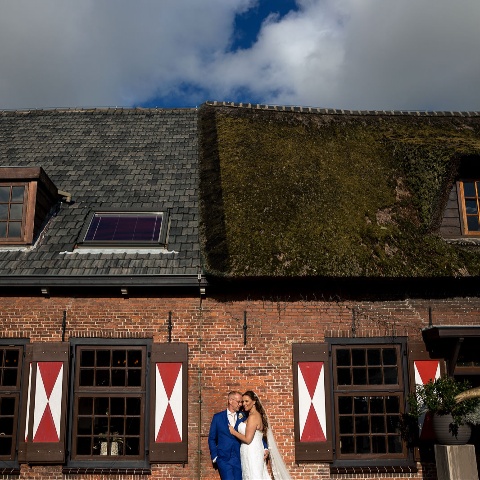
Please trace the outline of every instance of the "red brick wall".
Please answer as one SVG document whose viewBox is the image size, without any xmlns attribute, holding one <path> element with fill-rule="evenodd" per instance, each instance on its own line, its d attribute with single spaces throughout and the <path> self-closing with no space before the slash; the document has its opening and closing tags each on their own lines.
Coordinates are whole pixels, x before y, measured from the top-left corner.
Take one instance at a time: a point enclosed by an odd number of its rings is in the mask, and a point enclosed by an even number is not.
<svg viewBox="0 0 480 480">
<path fill-rule="evenodd" d="M 211 466 L 207 441 L 210 420 L 214 412 L 225 409 L 227 391 L 252 389 L 258 394 L 266 409 L 280 449 L 294 479 L 362 478 L 401 478 L 418 479 L 434 478 L 434 471 L 427 467 L 416 474 L 374 475 L 330 475 L 328 464 L 294 464 L 293 382 L 291 368 L 291 343 L 320 342 L 327 336 L 404 336 L 419 339 L 421 330 L 429 324 L 429 306 L 434 325 L 459 324 L 479 324 L 480 298 L 362 302 L 312 298 L 267 297 L 253 300 L 243 296 L 211 298 L 207 296 L 202 302 L 199 298 L 80 298 L 61 297 L 41 298 L 0 298 L 0 338 L 29 338 L 31 342 L 61 341 L 63 310 L 67 312 L 66 340 L 72 337 L 134 338 L 152 338 L 156 342 L 168 342 L 168 312 L 172 312 L 172 342 L 187 342 L 189 346 L 189 461 L 187 465 L 153 465 L 151 479 L 220 479 Z M 20 479 L 61 478 L 81 479 L 84 475 L 62 475 L 61 466 L 42 467 L 22 465 Z M 133 475 L 89 475 L 91 479 L 134 479 Z M 247 316 L 247 345 L 243 338 L 244 311 Z"/>
</svg>

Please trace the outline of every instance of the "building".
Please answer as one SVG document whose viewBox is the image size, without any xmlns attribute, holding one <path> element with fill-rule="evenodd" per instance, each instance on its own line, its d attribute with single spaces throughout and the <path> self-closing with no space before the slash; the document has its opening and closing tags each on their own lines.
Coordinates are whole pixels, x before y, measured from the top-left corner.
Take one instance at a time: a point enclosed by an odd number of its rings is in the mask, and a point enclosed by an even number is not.
<svg viewBox="0 0 480 480">
<path fill-rule="evenodd" d="M 212 414 L 224 408 L 227 391 L 254 389 L 262 399 L 278 443 L 294 478 L 436 478 L 427 439 L 420 450 L 409 449 L 402 439 L 399 424 L 409 390 L 441 372 L 467 377 L 477 386 L 480 362 L 475 347 L 479 334 L 479 208 L 480 112 L 357 112 L 208 102 L 198 109 L 104 109 L 1 112 L 0 120 L 0 353 L 1 472 L 11 478 L 121 478 L 218 479 L 209 457 L 206 439 Z"/>
</svg>

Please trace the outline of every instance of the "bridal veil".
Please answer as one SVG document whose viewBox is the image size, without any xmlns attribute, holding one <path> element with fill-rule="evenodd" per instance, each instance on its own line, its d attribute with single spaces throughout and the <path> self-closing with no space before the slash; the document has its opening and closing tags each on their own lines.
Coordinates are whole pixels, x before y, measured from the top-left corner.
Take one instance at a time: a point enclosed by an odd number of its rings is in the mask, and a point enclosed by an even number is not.
<svg viewBox="0 0 480 480">
<path fill-rule="evenodd" d="M 291 480 L 291 477 L 276 444 L 271 428 L 269 427 L 267 431 L 267 439 L 270 456 L 271 463 L 274 480 Z"/>
</svg>

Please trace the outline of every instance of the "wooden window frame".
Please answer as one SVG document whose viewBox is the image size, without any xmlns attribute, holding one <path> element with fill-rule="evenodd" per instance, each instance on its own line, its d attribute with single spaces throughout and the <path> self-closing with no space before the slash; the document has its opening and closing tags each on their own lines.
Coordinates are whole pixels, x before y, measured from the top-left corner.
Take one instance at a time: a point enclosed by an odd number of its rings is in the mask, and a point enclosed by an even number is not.
<svg viewBox="0 0 480 480">
<path fill-rule="evenodd" d="M 0 455 L 0 463 L 2 466 L 0 472 L 13 472 L 19 468 L 17 455 L 18 445 L 18 440 L 20 433 L 20 408 L 22 400 L 22 382 L 23 362 L 25 351 L 26 340 L 22 340 L 13 342 L 11 339 L 0 339 L 0 355 L 3 355 L 3 352 L 9 350 L 16 350 L 18 353 L 18 362 L 16 368 L 17 372 L 16 385 L 3 385 L 4 364 L 0 363 L 0 425 L 5 425 L 2 421 L 2 402 L 6 399 L 14 398 L 15 403 L 12 416 L 8 411 L 5 415 L 5 418 L 12 418 L 12 432 L 3 433 L 2 437 L 11 438 L 11 447 L 10 454 L 6 455 Z M 3 428 L 0 426 L 0 433 Z"/>
<path fill-rule="evenodd" d="M 463 235 L 467 236 L 480 237 L 480 226 L 478 231 L 470 231 L 468 228 L 468 224 L 466 208 L 466 201 L 464 189 L 464 183 L 475 183 L 480 182 L 480 179 L 476 178 L 464 178 L 457 181 L 458 198 L 462 232 Z M 477 216 L 480 224 L 480 191 L 477 191 L 476 200 L 477 198 L 477 206 L 478 212 Z"/>
<path fill-rule="evenodd" d="M 5 237 L 0 237 L 0 246 L 19 246 L 32 244 L 39 233 L 50 213 L 53 206 L 57 203 L 59 191 L 41 167 L 5 167 L 0 169 L 0 185 L 5 186 L 23 186 L 25 190 L 24 193 L 24 204 L 21 232 L 21 236 L 9 238 Z"/>
<path fill-rule="evenodd" d="M 361 472 L 366 468 L 375 467 L 389 468 L 412 467 L 413 463 L 412 452 L 402 444 L 402 454 L 357 454 L 351 457 L 339 454 L 339 418 L 335 398 L 335 387 L 334 382 L 335 370 L 334 351 L 336 347 L 359 348 L 371 348 L 399 346 L 399 353 L 397 360 L 399 383 L 397 388 L 385 388 L 385 385 L 372 385 L 370 389 L 366 388 L 362 391 L 371 392 L 370 396 L 379 396 L 394 390 L 399 393 L 401 387 L 400 411 L 404 413 L 406 399 L 408 392 L 408 365 L 406 356 L 407 348 L 407 339 L 403 337 L 390 338 L 386 337 L 377 338 L 354 338 L 350 339 L 340 338 L 330 338 L 326 339 L 329 344 L 332 359 L 331 366 L 332 385 L 331 386 L 332 416 L 334 423 L 333 439 L 335 448 L 334 460 L 332 464 L 332 468 L 354 468 Z M 344 389 L 352 396 L 357 386 L 353 386 L 349 389 Z"/>
<path fill-rule="evenodd" d="M 478 386 L 480 383 L 480 363 L 476 358 L 475 352 L 478 350 L 478 338 L 467 337 L 462 339 L 458 343 L 458 353 L 456 356 L 454 365 L 449 365 L 451 371 L 453 371 L 453 375 L 457 377 L 467 378 L 474 387 Z M 475 377 L 475 382 L 472 382 L 472 377 Z"/>
<path fill-rule="evenodd" d="M 145 470 L 149 467 L 147 455 L 148 446 L 149 416 L 149 392 L 150 388 L 149 375 L 151 348 L 151 340 L 147 339 L 118 340 L 109 339 L 72 339 L 71 392 L 71 399 L 68 444 L 70 455 L 67 464 L 68 469 L 80 469 L 84 471 L 101 468 L 106 469 L 120 469 L 124 470 L 135 469 Z M 77 435 L 77 400 L 80 395 L 93 398 L 141 398 L 139 449 L 138 455 L 107 455 L 90 455 L 76 455 Z M 86 350 L 142 350 L 143 363 L 140 386 L 130 387 L 95 386 L 79 387 L 79 372 L 80 352 Z M 111 415 L 107 414 L 103 419 L 111 419 Z M 92 434 L 92 438 L 96 436 Z"/>
<path fill-rule="evenodd" d="M 21 228 L 21 233 L 20 237 L 0 237 L 0 245 L 20 245 L 32 243 L 34 225 L 35 203 L 37 188 L 37 183 L 32 181 L 30 182 L 10 182 L 0 181 L 0 187 L 24 187 L 24 195 Z"/>
<path fill-rule="evenodd" d="M 385 402 L 388 397 L 398 397 L 398 420 L 400 425 L 400 417 L 404 411 L 405 399 L 405 387 L 403 374 L 401 345 L 389 343 L 361 344 L 351 343 L 345 344 L 332 345 L 332 368 L 333 400 L 335 423 L 335 443 L 336 459 L 340 462 L 347 460 L 361 461 L 379 459 L 394 460 L 398 459 L 405 460 L 407 456 L 407 449 L 399 434 L 395 435 L 389 435 L 387 424 L 388 413 L 385 409 L 382 415 L 370 411 L 372 398 L 383 398 Z M 368 384 L 367 374 L 369 369 L 368 356 L 368 351 L 378 350 L 382 351 L 386 349 L 394 349 L 396 353 L 397 383 L 393 384 L 381 383 Z M 341 419 L 352 418 L 352 435 L 343 435 L 347 437 L 351 437 L 355 440 L 360 436 L 370 439 L 370 453 L 341 453 L 341 431 L 340 427 Z M 336 353 L 340 350 L 348 350 L 351 354 L 355 351 L 363 351 L 365 358 L 365 364 L 355 367 L 352 358 L 349 366 L 338 365 Z M 401 453 L 388 452 L 388 443 L 384 444 L 385 452 L 374 452 L 373 441 L 378 439 L 386 441 L 390 437 L 399 437 L 402 444 L 402 449 Z M 354 383 L 352 375 L 350 385 L 339 383 L 338 378 L 339 370 L 345 370 L 352 374 L 357 369 L 365 370 L 367 384 Z M 368 432 L 364 432 L 360 435 L 354 433 L 356 420 L 361 418 L 366 418 L 369 427 Z M 381 436 L 372 432 L 373 419 L 383 417 L 385 430 Z M 340 412 L 339 403 L 340 399 L 352 398 L 351 415 Z M 367 399 L 367 411 L 361 413 L 355 412 L 355 401 L 359 398 Z M 380 368 L 382 372 L 391 366 L 386 366 L 381 359 Z M 374 365 L 377 370 L 379 365 Z"/>
<path fill-rule="evenodd" d="M 300 343 L 292 345 L 292 354 L 294 389 L 295 439 L 295 459 L 297 463 L 323 462 L 329 462 L 332 474 L 347 469 L 356 473 L 362 473 L 380 469 L 391 471 L 401 471 L 405 468 L 414 469 L 413 452 L 409 449 L 402 450 L 402 456 L 387 454 L 382 457 L 367 458 L 363 455 L 347 459 L 338 457 L 338 416 L 334 407 L 333 368 L 332 347 L 346 345 L 350 347 L 357 346 L 359 347 L 385 345 L 389 346 L 399 344 L 401 353 L 397 358 L 397 366 L 400 365 L 403 399 L 400 408 L 404 412 L 408 386 L 407 337 L 399 337 L 357 338 L 353 339 L 342 338 L 327 338 L 324 343 Z M 305 416 L 306 409 L 314 407 L 314 403 L 318 403 L 320 394 L 323 398 L 323 403 L 325 410 L 324 423 L 322 427 L 325 437 L 323 441 L 316 441 L 302 440 L 300 429 L 305 427 L 300 425 L 301 414 Z M 305 372 L 309 377 L 308 385 L 301 386 L 300 377 L 300 364 L 307 366 L 311 363 L 310 372 Z M 312 384 L 311 379 L 316 377 L 315 370 L 323 373 L 323 381 L 321 375 L 316 386 Z M 315 388 L 315 401 L 312 397 L 312 405 L 308 406 L 308 397 L 305 404 L 305 395 L 312 395 L 312 388 Z M 385 390 L 385 386 L 376 386 L 372 391 L 373 395 L 377 396 Z M 308 388 L 309 394 L 299 394 Z M 303 379 L 308 378 L 302 373 Z M 324 421 L 319 417 L 320 422 Z"/>
</svg>

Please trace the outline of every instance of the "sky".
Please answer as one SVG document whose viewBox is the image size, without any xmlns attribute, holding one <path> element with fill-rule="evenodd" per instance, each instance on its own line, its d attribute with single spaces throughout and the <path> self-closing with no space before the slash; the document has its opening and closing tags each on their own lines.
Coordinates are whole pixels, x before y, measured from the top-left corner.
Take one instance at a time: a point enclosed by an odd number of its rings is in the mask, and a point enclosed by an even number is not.
<svg viewBox="0 0 480 480">
<path fill-rule="evenodd" d="M 480 0 L 41 0 L 0 0 L 0 109 L 120 107 L 196 107 L 208 100 L 360 110 L 405 110 L 480 111 Z"/>
</svg>

